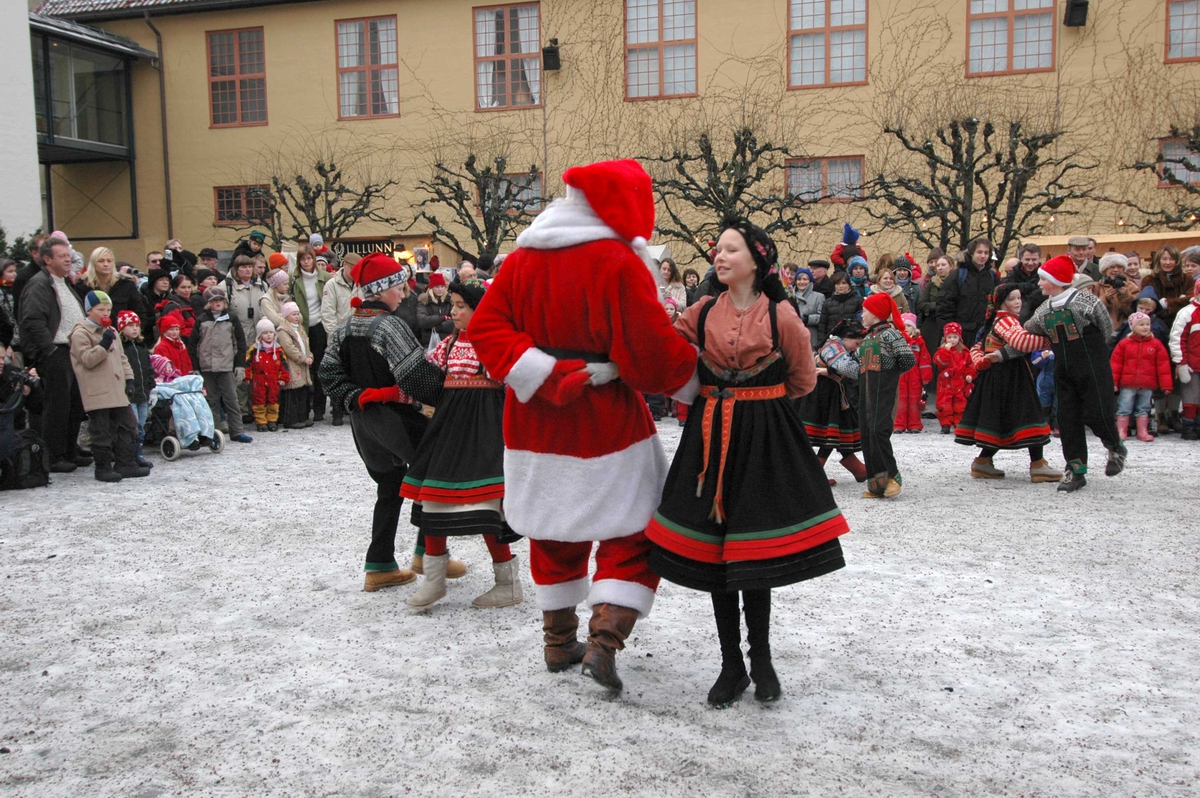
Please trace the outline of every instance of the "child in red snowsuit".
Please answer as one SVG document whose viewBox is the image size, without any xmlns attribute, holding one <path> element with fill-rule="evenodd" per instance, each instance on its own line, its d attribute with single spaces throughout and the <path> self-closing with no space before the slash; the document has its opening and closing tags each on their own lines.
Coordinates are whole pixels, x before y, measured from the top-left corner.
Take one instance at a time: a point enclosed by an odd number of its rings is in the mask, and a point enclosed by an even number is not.
<svg viewBox="0 0 1200 798">
<path fill-rule="evenodd" d="M 933 374 L 930 355 L 922 337 L 917 330 L 917 319 L 914 314 L 906 313 L 901 316 L 911 342 L 911 347 L 917 364 L 901 375 L 898 389 L 897 410 L 894 425 L 895 432 L 923 433 L 923 423 L 920 415 L 926 404 L 922 397 L 924 385 L 932 380 Z"/>
<path fill-rule="evenodd" d="M 968 348 L 962 344 L 962 326 L 956 322 L 950 322 L 944 327 L 942 344 L 934 355 L 934 360 L 939 370 L 937 389 L 937 412 L 942 434 L 951 434 L 960 421 L 972 390 L 976 372 Z"/>
<path fill-rule="evenodd" d="M 276 431 L 279 414 L 279 398 L 281 387 L 289 383 L 290 377 L 282 348 L 277 344 L 274 323 L 263 317 L 256 326 L 257 336 L 256 345 L 249 351 L 245 380 L 251 384 L 251 404 L 258 431 Z"/>
</svg>

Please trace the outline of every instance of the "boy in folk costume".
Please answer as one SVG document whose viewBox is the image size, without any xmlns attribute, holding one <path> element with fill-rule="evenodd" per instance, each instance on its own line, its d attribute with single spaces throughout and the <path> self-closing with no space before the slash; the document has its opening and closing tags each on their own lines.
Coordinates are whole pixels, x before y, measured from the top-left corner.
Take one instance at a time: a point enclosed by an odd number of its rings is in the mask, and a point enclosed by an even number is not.
<svg viewBox="0 0 1200 798">
<path fill-rule="evenodd" d="M 522 235 L 475 312 L 470 329 L 479 359 L 491 375 L 509 386 L 504 422 L 505 513 L 514 532 L 530 538 L 531 569 L 543 618 L 546 665 L 553 672 L 583 661 L 583 671 L 614 692 L 622 688 L 614 660 L 637 619 L 649 614 L 659 579 L 648 567 L 650 545 L 643 532 L 659 503 L 669 464 L 642 394 L 674 394 L 695 376 L 697 351 L 674 331 L 661 304 L 645 241 L 653 232 L 654 202 L 650 178 L 636 161 L 620 160 L 572 168 L 563 174 L 568 194 L 548 207 Z M 593 607 L 587 648 L 577 641 L 577 605 L 584 600 Z M 596 573 L 588 582 L 588 561 L 595 547 Z M 581 268 L 589 270 L 589 280 L 577 279 Z"/>
<path fill-rule="evenodd" d="M 863 325 L 866 329 L 866 336 L 860 346 L 860 420 L 862 445 L 868 478 L 868 489 L 862 494 L 862 498 L 892 498 L 900 494 L 902 481 L 894 456 L 891 443 L 894 410 L 901 376 L 917 364 L 896 304 L 888 294 L 876 293 L 863 301 Z"/>
<path fill-rule="evenodd" d="M 1067 256 L 1059 256 L 1046 262 L 1039 270 L 1041 290 L 1048 298 L 1024 325 L 1028 332 L 1048 337 L 1055 356 L 1055 380 L 1058 399 L 1058 414 L 1062 448 L 1068 465 L 1058 489 L 1067 493 L 1085 486 L 1088 454 L 1085 424 L 1100 438 L 1109 452 L 1105 472 L 1107 476 L 1115 476 L 1123 470 L 1127 452 L 1120 439 L 1116 424 L 1116 401 L 1107 343 L 1112 334 L 1111 316 L 1100 300 L 1091 293 L 1071 288 L 1075 271 L 1074 262 Z"/>
</svg>

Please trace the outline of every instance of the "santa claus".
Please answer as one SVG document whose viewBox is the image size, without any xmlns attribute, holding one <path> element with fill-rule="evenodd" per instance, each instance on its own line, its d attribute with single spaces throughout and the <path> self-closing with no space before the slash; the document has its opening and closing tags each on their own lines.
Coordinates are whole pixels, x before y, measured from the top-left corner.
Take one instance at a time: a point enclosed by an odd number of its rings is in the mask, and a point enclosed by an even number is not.
<svg viewBox="0 0 1200 798">
<path fill-rule="evenodd" d="M 523 234 L 473 316 L 469 331 L 481 361 L 510 391 L 504 418 L 506 498 L 503 505 L 510 527 L 531 540 L 530 563 L 542 614 L 547 669 L 560 672 L 582 661 L 582 671 L 614 692 L 622 690 L 614 659 L 637 620 L 650 612 L 659 580 L 648 568 L 649 544 L 643 532 L 660 501 L 668 463 L 653 420 L 641 393 L 674 394 L 694 379 L 697 350 L 674 331 L 660 301 L 645 242 L 653 231 L 655 209 L 650 177 L 634 160 L 620 160 L 569 169 L 563 174 L 567 195 L 551 204 Z M 587 646 L 577 640 L 579 602 L 592 606 Z M 589 579 L 589 562 L 595 542 L 596 573 Z"/>
</svg>

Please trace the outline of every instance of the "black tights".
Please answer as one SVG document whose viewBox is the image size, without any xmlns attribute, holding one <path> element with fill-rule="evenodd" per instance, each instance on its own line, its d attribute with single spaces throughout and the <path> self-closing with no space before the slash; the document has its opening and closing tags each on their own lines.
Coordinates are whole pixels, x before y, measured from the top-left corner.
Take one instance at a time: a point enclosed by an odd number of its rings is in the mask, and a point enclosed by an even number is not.
<svg viewBox="0 0 1200 798">
<path fill-rule="evenodd" d="M 770 659 L 769 627 L 770 623 L 771 593 L 769 589 L 741 591 L 742 603 L 746 619 L 750 661 Z M 738 591 L 711 593 L 712 601 L 722 655 L 723 665 L 742 661 L 741 642 L 741 629 Z"/>
<path fill-rule="evenodd" d="M 1044 455 L 1043 446 L 1039 445 L 1029 447 L 1030 457 L 1030 462 L 1036 462 L 1042 460 Z M 981 447 L 980 458 L 985 459 L 990 459 L 998 453 L 999 448 Z"/>
<path fill-rule="evenodd" d="M 823 446 L 818 448 L 817 453 L 818 458 L 823 462 L 827 460 L 830 454 L 834 451 L 834 447 Z M 852 456 L 856 453 L 851 450 L 847 450 L 837 449 L 842 460 Z"/>
</svg>

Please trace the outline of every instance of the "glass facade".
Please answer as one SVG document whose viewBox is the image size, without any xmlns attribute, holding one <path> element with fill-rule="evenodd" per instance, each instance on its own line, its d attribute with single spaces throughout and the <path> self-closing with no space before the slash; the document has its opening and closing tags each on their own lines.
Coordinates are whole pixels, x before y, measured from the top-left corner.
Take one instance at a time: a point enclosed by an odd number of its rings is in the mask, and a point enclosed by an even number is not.
<svg viewBox="0 0 1200 798">
<path fill-rule="evenodd" d="M 66 42 L 35 35 L 31 39 L 32 50 L 37 128 L 40 139 L 67 145 L 92 143 L 124 148 L 129 148 L 129 69 L 127 60 Z"/>
</svg>

